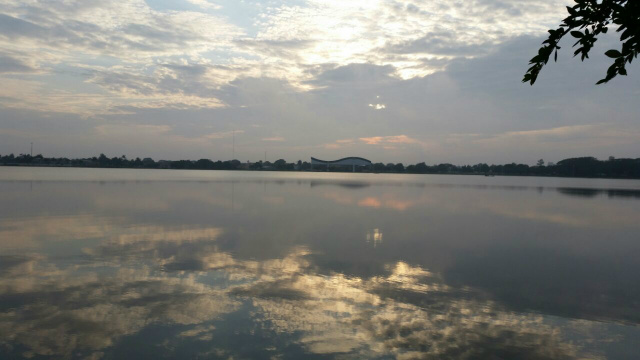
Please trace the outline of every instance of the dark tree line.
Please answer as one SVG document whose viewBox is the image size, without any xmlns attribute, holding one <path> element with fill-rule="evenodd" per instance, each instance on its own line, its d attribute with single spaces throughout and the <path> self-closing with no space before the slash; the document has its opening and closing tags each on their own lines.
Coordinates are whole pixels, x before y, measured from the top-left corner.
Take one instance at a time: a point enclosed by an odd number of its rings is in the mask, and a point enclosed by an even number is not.
<svg viewBox="0 0 640 360">
<path fill-rule="evenodd" d="M 155 161 L 150 158 L 139 159 L 141 158 L 129 159 L 125 156 L 109 158 L 103 154 L 97 157 L 73 159 L 65 158 L 48 158 L 41 155 L 31 156 L 27 154 L 21 154 L 17 156 L 11 155 L 0 156 L 0 165 L 46 166 L 73 167 L 119 168 L 136 168 L 159 169 L 190 169 L 213 170 L 235 170 L 240 169 L 241 162 L 237 160 L 219 161 L 214 161 L 207 159 L 201 159 L 196 161 L 188 160 L 183 160 L 171 161 L 165 160 Z"/>
<path fill-rule="evenodd" d="M 640 178 L 640 159 L 618 159 L 612 158 L 602 161 L 592 157 L 582 157 L 562 160 L 555 164 L 544 165 L 542 160 L 533 166 L 515 163 L 500 165 L 477 164 L 460 166 L 449 164 L 442 164 L 429 166 L 424 163 L 406 166 L 405 172 L 409 173 L 456 174 L 483 174 L 506 175 L 535 176 L 591 177 L 622 178 Z M 390 165 L 375 164 L 374 168 L 383 166 L 388 170 Z"/>
<path fill-rule="evenodd" d="M 366 168 L 357 168 L 358 172 L 426 174 L 464 174 L 540 176 L 590 177 L 619 178 L 640 178 L 640 158 L 634 159 L 616 159 L 612 157 L 607 160 L 599 160 L 593 157 L 568 158 L 555 164 L 545 164 L 542 159 L 532 166 L 525 164 L 516 164 L 490 165 L 483 163 L 472 165 L 456 165 L 447 163 L 428 165 L 423 162 L 406 166 L 401 163 L 376 163 Z M 125 156 L 109 158 L 103 154 L 97 157 L 75 159 L 61 158 L 48 158 L 41 155 L 32 156 L 23 154 L 17 156 L 11 155 L 0 156 L 0 165 L 33 166 L 86 167 L 110 168 L 174 169 L 223 170 L 241 170 L 300 171 L 312 171 L 352 172 L 351 166 L 333 166 L 328 168 L 324 166 L 317 166 L 313 169 L 310 163 L 299 160 L 295 163 L 289 163 L 282 159 L 271 162 L 242 163 L 238 160 L 214 161 L 209 159 L 168 161 L 164 160 L 155 161 L 150 158 L 141 158 L 129 159 Z"/>
</svg>

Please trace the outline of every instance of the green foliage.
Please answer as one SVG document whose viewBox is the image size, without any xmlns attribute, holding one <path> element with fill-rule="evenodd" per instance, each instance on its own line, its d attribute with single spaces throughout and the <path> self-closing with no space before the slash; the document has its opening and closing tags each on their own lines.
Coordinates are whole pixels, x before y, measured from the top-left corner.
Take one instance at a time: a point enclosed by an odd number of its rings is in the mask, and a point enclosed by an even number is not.
<svg viewBox="0 0 640 360">
<path fill-rule="evenodd" d="M 534 84 L 541 70 L 547 63 L 551 55 L 554 54 L 554 61 L 557 61 L 558 43 L 567 33 L 578 40 L 572 45 L 576 48 L 574 56 L 580 55 L 582 61 L 589 57 L 588 55 L 599 35 L 607 33 L 609 27 L 613 27 L 620 34 L 621 50 L 608 50 L 605 55 L 613 59 L 613 63 L 608 69 L 605 77 L 596 83 L 599 84 L 605 83 L 619 75 L 628 75 L 625 66 L 638 56 L 640 49 L 640 1 L 636 0 L 575 0 L 576 5 L 567 8 L 569 16 L 565 18 L 558 28 L 549 30 L 549 36 L 544 42 L 537 55 L 532 58 L 529 63 L 531 66 L 527 71 L 522 81 Z"/>
</svg>

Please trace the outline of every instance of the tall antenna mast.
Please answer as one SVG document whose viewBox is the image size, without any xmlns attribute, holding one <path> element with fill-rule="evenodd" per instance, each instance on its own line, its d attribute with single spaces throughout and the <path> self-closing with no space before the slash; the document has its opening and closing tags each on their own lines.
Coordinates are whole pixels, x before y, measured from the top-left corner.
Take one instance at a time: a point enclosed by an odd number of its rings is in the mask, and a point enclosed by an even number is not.
<svg viewBox="0 0 640 360">
<path fill-rule="evenodd" d="M 33 157 L 33 142 L 31 142 L 31 145 L 30 156 Z"/>
<path fill-rule="evenodd" d="M 235 128 L 233 128 L 232 133 L 232 159 L 230 160 L 234 160 L 235 158 Z"/>
</svg>

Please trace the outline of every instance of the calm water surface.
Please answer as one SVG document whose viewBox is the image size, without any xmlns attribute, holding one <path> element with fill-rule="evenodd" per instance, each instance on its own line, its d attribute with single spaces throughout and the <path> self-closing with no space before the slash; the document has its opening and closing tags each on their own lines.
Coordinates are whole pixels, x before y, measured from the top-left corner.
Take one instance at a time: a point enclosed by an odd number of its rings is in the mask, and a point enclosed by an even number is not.
<svg viewBox="0 0 640 360">
<path fill-rule="evenodd" d="M 640 359 L 640 181 L 466 176 L 187 171 L 18 168 L 0 167 L 0 358 L 183 359 L 397 358 L 402 359 Z"/>
</svg>

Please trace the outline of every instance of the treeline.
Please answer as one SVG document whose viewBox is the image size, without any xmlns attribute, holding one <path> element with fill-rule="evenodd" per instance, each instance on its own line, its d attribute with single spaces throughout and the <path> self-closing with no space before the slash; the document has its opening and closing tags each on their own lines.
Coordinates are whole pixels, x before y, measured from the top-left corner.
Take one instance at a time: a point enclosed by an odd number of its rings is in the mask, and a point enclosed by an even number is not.
<svg viewBox="0 0 640 360">
<path fill-rule="evenodd" d="M 73 159 L 65 158 L 48 158 L 41 155 L 32 156 L 27 154 L 22 154 L 18 156 L 11 155 L 0 156 L 0 165 L 39 166 L 74 167 L 115 168 L 133 168 L 156 169 L 192 169 L 215 170 L 237 170 L 241 169 L 241 164 L 239 160 L 221 161 L 214 161 L 207 159 L 201 159 L 196 161 L 188 160 L 181 160 L 173 161 L 163 160 L 155 161 L 150 158 L 141 158 L 129 159 L 125 156 L 109 158 L 103 154 L 97 157 Z"/>
<path fill-rule="evenodd" d="M 424 163 L 407 166 L 403 171 L 408 173 L 459 174 L 513 175 L 528 176 L 550 176 L 573 177 L 594 177 L 617 178 L 640 178 L 640 158 L 634 159 L 616 159 L 611 157 L 607 160 L 599 160 L 593 157 L 580 157 L 561 160 L 556 164 L 550 163 L 546 164 L 541 160 L 534 166 L 513 163 L 501 165 L 494 165 L 482 164 L 458 166 L 450 164 L 442 164 L 429 166 Z M 402 168 L 402 164 L 396 164 L 391 167 L 398 170 Z M 378 167 L 383 164 L 374 164 L 374 170 Z M 384 167 L 389 168 L 390 164 Z"/>
<path fill-rule="evenodd" d="M 616 159 L 612 157 L 607 160 L 599 160 L 593 157 L 581 157 L 562 160 L 555 164 L 538 161 L 536 165 L 519 164 L 489 165 L 484 163 L 460 166 L 447 163 L 434 165 L 428 165 L 423 162 L 406 166 L 401 163 L 389 164 L 377 163 L 365 168 L 358 168 L 357 172 L 394 173 L 430 174 L 473 174 L 496 175 L 545 176 L 624 178 L 640 178 L 640 159 Z M 328 168 L 322 165 L 316 165 L 313 169 L 309 162 L 298 161 L 294 163 L 289 163 L 282 159 L 272 162 L 241 163 L 239 160 L 213 161 L 209 159 L 172 161 L 166 160 L 155 161 L 150 158 L 141 158 L 129 159 L 125 156 L 109 158 L 103 154 L 97 157 L 75 159 L 61 158 L 49 158 L 38 155 L 34 156 L 23 154 L 17 156 L 11 155 L 0 156 L 0 165 L 29 166 L 93 167 L 106 168 L 184 169 L 215 170 L 255 170 L 288 171 L 317 171 L 352 172 L 351 166 L 332 166 Z"/>
</svg>

